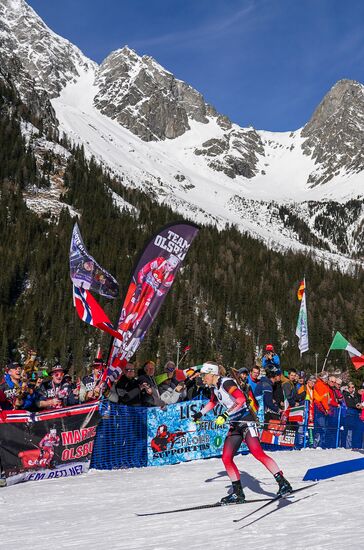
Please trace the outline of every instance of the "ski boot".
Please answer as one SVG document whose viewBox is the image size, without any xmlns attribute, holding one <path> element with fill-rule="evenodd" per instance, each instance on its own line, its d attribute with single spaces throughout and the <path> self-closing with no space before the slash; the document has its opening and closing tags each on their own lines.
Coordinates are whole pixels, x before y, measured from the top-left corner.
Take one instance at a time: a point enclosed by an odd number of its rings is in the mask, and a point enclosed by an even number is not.
<svg viewBox="0 0 364 550">
<path fill-rule="evenodd" d="M 277 496 L 283 496 L 288 494 L 292 492 L 292 488 L 290 484 L 284 477 L 282 471 L 281 471 L 274 475 L 274 477 L 277 482 L 279 486 L 279 489 L 277 493 Z"/>
<path fill-rule="evenodd" d="M 220 500 L 220 503 L 223 505 L 237 504 L 244 503 L 245 501 L 245 496 L 243 491 L 242 486 L 240 481 L 234 481 L 236 482 L 232 482 L 233 490 L 233 492 Z"/>
</svg>

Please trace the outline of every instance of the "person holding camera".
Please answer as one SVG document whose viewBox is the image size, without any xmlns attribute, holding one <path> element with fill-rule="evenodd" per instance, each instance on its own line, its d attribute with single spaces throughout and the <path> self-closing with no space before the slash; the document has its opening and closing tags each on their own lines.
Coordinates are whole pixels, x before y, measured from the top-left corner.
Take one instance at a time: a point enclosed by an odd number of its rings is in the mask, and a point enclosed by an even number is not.
<svg viewBox="0 0 364 550">
<path fill-rule="evenodd" d="M 280 366 L 280 359 L 277 353 L 276 353 L 272 344 L 267 344 L 265 347 L 265 352 L 262 359 L 262 368 L 270 370 L 274 367 L 279 368 Z"/>
</svg>

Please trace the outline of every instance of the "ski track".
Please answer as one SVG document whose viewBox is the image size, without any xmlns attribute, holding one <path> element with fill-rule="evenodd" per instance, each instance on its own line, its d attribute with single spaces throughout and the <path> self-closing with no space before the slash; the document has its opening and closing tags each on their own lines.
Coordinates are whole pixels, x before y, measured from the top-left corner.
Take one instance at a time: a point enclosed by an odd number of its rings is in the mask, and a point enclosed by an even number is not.
<svg viewBox="0 0 364 550">
<path fill-rule="evenodd" d="M 349 545 L 358 549 L 364 547 L 364 529 L 362 519 L 362 496 L 364 488 L 363 471 L 336 477 L 335 481 L 319 484 L 314 489 L 315 495 L 292 505 L 279 502 L 272 505 L 272 511 L 277 507 L 282 508 L 256 522 L 255 514 L 248 519 L 253 523 L 242 530 L 231 521 L 258 507 L 257 503 L 160 516 L 138 517 L 134 513 L 154 511 L 215 502 L 225 494 L 230 484 L 220 459 L 208 459 L 171 466 L 109 471 L 92 471 L 80 477 L 26 483 L 0 490 L 0 508 L 3 526 L 0 548 L 21 547 L 47 549 L 51 546 L 55 549 L 161 550 L 228 549 L 247 545 L 264 550 L 278 548 L 282 550 L 313 548 L 318 550 Z M 363 453 L 346 450 L 305 450 L 274 453 L 274 457 L 294 486 L 301 486 L 307 468 L 362 457 Z M 236 458 L 248 498 L 256 496 L 258 490 L 262 496 L 276 492 L 276 484 L 264 468 L 250 456 Z"/>
</svg>

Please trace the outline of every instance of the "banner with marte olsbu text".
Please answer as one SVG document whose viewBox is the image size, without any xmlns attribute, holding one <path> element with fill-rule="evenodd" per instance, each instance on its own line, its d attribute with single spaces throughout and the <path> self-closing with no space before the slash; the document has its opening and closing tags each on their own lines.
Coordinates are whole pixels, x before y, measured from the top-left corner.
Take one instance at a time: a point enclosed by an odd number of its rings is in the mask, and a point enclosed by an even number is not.
<svg viewBox="0 0 364 550">
<path fill-rule="evenodd" d="M 37 413 L 17 410 L 13 411 L 1 411 L 0 416 L 0 458 L 2 469 L 5 474 L 7 485 L 12 485 L 22 482 L 34 480 L 53 479 L 78 475 L 88 471 L 91 459 L 97 427 L 100 419 L 99 410 L 99 401 L 91 403 Z"/>
</svg>

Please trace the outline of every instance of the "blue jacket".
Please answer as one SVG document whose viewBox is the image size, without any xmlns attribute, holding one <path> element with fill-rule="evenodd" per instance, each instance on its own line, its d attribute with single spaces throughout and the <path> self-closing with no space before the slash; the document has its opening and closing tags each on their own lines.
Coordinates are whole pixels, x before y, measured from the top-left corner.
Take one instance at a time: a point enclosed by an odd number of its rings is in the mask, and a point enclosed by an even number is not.
<svg viewBox="0 0 364 550">
<path fill-rule="evenodd" d="M 280 365 L 280 359 L 278 355 L 274 353 L 271 359 L 267 359 L 264 355 L 262 359 L 262 367 L 270 369 L 268 368 L 275 366 L 275 367 L 279 367 Z"/>
<path fill-rule="evenodd" d="M 273 399 L 273 382 L 267 377 L 262 377 L 257 385 L 255 395 L 256 397 L 263 396 L 264 410 L 266 412 L 272 411 L 278 413 L 279 411 L 279 407 L 277 403 Z"/>
<path fill-rule="evenodd" d="M 247 380 L 248 383 L 254 395 L 256 396 L 256 389 L 258 385 L 259 381 L 257 382 L 253 381 L 250 374 L 249 373 Z"/>
</svg>

